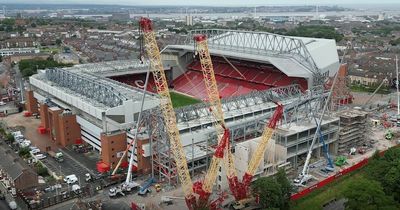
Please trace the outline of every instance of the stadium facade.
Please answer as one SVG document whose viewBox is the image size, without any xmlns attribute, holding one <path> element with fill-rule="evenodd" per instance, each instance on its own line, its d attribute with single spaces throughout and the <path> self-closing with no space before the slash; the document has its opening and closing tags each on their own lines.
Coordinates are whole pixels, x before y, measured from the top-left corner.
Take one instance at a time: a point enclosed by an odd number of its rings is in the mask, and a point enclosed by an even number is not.
<svg viewBox="0 0 400 210">
<path fill-rule="evenodd" d="M 269 33 L 210 29 L 190 32 L 186 41 L 177 45 L 168 45 L 162 52 L 162 57 L 170 87 L 174 91 L 206 101 L 207 97 L 202 79 L 201 67 L 194 53 L 193 35 L 198 33 L 207 34 L 218 86 L 222 99 L 225 120 L 231 132 L 231 142 L 236 151 L 236 166 L 239 171 L 243 171 L 243 164 L 250 156 L 266 122 L 276 107 L 274 101 L 279 101 L 287 108 L 284 119 L 272 141 L 274 142 L 259 169 L 258 175 L 272 174 L 278 167 L 297 168 L 301 161 L 312 138 L 315 123 L 309 119 L 305 124 L 303 119 L 310 118 L 310 108 L 316 110 L 320 101 L 324 99 L 323 82 L 339 70 L 339 61 L 334 40 L 294 37 L 288 37 Z M 59 117 L 67 111 L 70 120 L 79 125 L 74 128 L 80 133 L 80 137 L 76 137 L 100 152 L 103 166 L 112 168 L 136 132 L 140 132 L 135 155 L 135 165 L 140 173 L 153 173 L 158 180 L 174 184 L 178 182 L 173 160 L 169 151 L 168 139 L 165 133 L 151 74 L 149 78 L 144 105 L 143 117 L 136 128 L 141 103 L 148 64 L 134 61 L 115 61 L 109 62 L 77 65 L 69 68 L 43 70 L 30 78 L 30 89 L 27 93 L 27 109 L 33 113 L 40 113 L 43 128 L 52 133 L 72 133 L 63 131 L 60 125 L 54 126 L 45 120 L 56 113 Z M 190 170 L 193 176 L 199 175 L 206 170 L 217 141 L 213 121 L 206 102 L 175 109 L 177 121 Z M 339 121 L 335 116 L 325 120 L 322 131 L 328 140 L 328 146 L 331 153 L 337 152 L 337 136 Z M 217 187 L 221 189 L 226 188 L 226 181 L 222 169 L 217 182 Z M 321 156 L 321 145 L 317 145 L 313 155 Z M 75 144 L 75 138 L 63 144 Z M 53 116 L 52 121 L 62 122 L 62 117 L 56 120 Z M 49 109 L 60 109 L 56 112 L 50 113 Z M 303 126 L 298 125 L 297 121 L 302 121 Z"/>
</svg>

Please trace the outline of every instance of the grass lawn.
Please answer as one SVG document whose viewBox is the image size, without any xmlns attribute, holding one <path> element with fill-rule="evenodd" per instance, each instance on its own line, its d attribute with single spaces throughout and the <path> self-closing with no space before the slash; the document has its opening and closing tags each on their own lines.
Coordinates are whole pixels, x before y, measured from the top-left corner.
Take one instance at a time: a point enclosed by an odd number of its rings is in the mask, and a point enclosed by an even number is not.
<svg viewBox="0 0 400 210">
<path fill-rule="evenodd" d="M 374 87 L 369 86 L 359 85 L 351 85 L 350 89 L 355 92 L 367 92 L 372 93 L 376 90 L 377 86 L 372 86 Z M 388 94 L 390 93 L 390 89 L 386 87 L 382 87 L 376 92 L 379 94 Z"/>
<path fill-rule="evenodd" d="M 334 199 L 334 198 L 339 199 L 343 197 L 343 190 L 353 181 L 358 179 L 363 176 L 363 168 L 354 172 L 348 174 L 333 182 L 328 185 L 309 194 L 309 195 L 291 203 L 291 210 L 321 210 L 323 205 L 328 202 Z"/>
<path fill-rule="evenodd" d="M 56 54 L 60 52 L 61 51 L 59 47 L 43 47 L 39 49 L 41 50 L 40 51 L 44 53 L 52 53 Z"/>
<path fill-rule="evenodd" d="M 174 92 L 170 92 L 171 98 L 173 105 L 174 108 L 176 108 L 193 104 L 201 102 L 200 100 L 184 95 Z"/>
</svg>

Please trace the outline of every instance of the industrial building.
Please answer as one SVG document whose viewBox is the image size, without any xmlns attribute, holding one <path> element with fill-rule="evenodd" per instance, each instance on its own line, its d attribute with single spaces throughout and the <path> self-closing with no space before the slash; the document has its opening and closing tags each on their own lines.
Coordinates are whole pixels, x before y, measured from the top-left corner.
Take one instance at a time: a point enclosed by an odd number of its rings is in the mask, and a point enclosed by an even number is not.
<svg viewBox="0 0 400 210">
<path fill-rule="evenodd" d="M 284 120 L 280 124 L 257 174 L 273 174 L 276 168 L 284 166 L 295 168 L 299 166 L 314 134 L 316 125 L 310 115 L 310 106 L 317 110 L 317 105 L 323 98 L 323 82 L 339 70 L 339 61 L 334 40 L 282 36 L 268 33 L 209 29 L 190 32 L 186 41 L 178 45 L 171 45 L 162 50 L 163 63 L 169 85 L 174 91 L 203 100 L 208 98 L 202 77 L 201 66 L 193 51 L 194 42 L 191 37 L 195 34 L 207 34 L 217 82 L 221 97 L 226 124 L 231 132 L 231 142 L 236 151 L 236 169 L 243 172 L 243 167 L 251 154 L 266 123 L 276 107 L 275 100 L 287 107 Z M 74 144 L 82 140 L 101 153 L 103 167 L 113 168 L 135 133 L 140 132 L 135 155 L 135 165 L 140 173 L 153 173 L 158 180 L 173 185 L 178 182 L 175 167 L 158 105 L 158 98 L 155 92 L 154 81 L 150 75 L 140 126 L 136 128 L 140 105 L 148 64 L 137 61 L 114 61 L 108 62 L 77 65 L 69 68 L 46 69 L 31 77 L 27 103 L 28 112 L 40 113 L 42 124 L 41 129 L 52 133 L 52 138 L 64 145 Z M 201 175 L 207 168 L 217 142 L 213 118 L 206 102 L 175 109 L 177 122 L 189 167 L 192 176 Z M 323 120 L 322 131 L 326 137 L 330 152 L 336 153 L 339 125 L 339 117 L 330 117 Z M 224 171 L 220 170 L 217 186 L 222 189 L 227 187 Z M 321 154 L 320 145 L 315 148 L 314 154 L 318 158 Z M 80 133 L 80 137 L 70 135 L 75 132 Z M 308 122 L 297 122 L 308 118 Z"/>
</svg>

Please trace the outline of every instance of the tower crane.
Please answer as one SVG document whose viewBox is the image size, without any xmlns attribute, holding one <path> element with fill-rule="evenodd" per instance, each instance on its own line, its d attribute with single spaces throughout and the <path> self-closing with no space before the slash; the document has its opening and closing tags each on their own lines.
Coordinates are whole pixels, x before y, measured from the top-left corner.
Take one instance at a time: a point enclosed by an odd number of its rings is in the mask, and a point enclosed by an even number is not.
<svg viewBox="0 0 400 210">
<path fill-rule="evenodd" d="M 239 182 L 233 161 L 233 157 L 229 145 L 226 150 L 227 154 L 225 155 L 224 162 L 225 166 L 227 169 L 227 175 L 230 189 L 237 202 L 248 198 L 248 189 L 252 179 L 261 161 L 269 141 L 271 138 L 276 127 L 277 122 L 280 120 L 283 114 L 283 106 L 277 102 L 277 107 L 269 123 L 265 128 L 260 142 L 254 154 L 242 179 L 242 182 Z M 206 35 L 201 34 L 194 37 L 197 46 L 196 49 L 200 59 L 204 79 L 206 84 L 206 88 L 209 96 L 210 104 L 213 113 L 219 125 L 216 126 L 218 133 L 221 134 L 223 130 L 221 129 L 227 130 L 224 123 L 224 119 L 222 111 L 222 107 L 218 91 L 211 59 L 207 43 L 207 39 Z"/>
<path fill-rule="evenodd" d="M 212 173 L 208 173 L 210 178 L 206 178 L 203 183 L 198 182 L 193 185 L 191 179 L 189 172 L 186 158 L 181 141 L 178 128 L 176 122 L 176 118 L 172 103 L 170 96 L 168 85 L 163 67 L 162 65 L 160 53 L 155 37 L 152 25 L 152 21 L 150 19 L 142 17 L 139 22 L 140 29 L 142 30 L 145 47 L 150 63 L 150 68 L 153 74 L 156 89 L 160 99 L 160 108 L 162 112 L 168 137 L 170 141 L 171 149 L 177 168 L 178 175 L 182 186 L 186 203 L 190 210 L 201 209 L 207 208 L 209 204 L 208 199 L 212 191 L 207 189 L 212 186 Z M 219 159 L 223 157 L 224 149 L 226 146 L 227 140 L 219 142 L 213 158 Z M 229 134 L 224 133 L 225 136 L 229 136 Z M 195 193 L 198 194 L 196 197 Z"/>
</svg>

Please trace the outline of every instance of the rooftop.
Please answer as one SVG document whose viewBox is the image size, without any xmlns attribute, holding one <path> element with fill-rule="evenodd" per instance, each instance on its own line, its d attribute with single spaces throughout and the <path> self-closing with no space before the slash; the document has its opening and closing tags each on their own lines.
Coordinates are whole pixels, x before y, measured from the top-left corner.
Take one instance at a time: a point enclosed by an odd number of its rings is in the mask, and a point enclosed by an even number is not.
<svg viewBox="0 0 400 210">
<path fill-rule="evenodd" d="M 194 42 L 192 37 L 196 34 L 206 34 L 208 37 L 208 43 L 211 55 L 222 55 L 235 58 L 244 59 L 265 63 L 271 63 L 289 76 L 310 78 L 314 75 L 326 73 L 328 70 L 330 75 L 334 75 L 337 71 L 339 67 L 339 58 L 337 53 L 335 40 L 300 37 L 293 37 L 285 36 L 263 32 L 227 30 L 221 29 L 201 29 L 190 31 L 186 41 L 182 44 L 178 45 L 171 45 L 167 46 L 166 50 L 180 50 L 193 51 Z"/>
<path fill-rule="evenodd" d="M 14 179 L 18 178 L 23 172 L 23 170 L 29 170 L 35 173 L 22 159 L 15 155 L 13 151 L 7 148 L 0 147 L 0 159 L 3 161 L 0 161 L 1 168 L 4 170 Z"/>
</svg>

